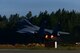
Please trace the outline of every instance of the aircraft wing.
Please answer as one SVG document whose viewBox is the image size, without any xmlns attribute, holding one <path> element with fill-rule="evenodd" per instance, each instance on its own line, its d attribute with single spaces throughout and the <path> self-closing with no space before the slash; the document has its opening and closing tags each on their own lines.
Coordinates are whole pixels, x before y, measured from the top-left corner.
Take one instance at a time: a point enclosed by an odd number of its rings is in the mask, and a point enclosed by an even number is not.
<svg viewBox="0 0 80 53">
<path fill-rule="evenodd" d="M 71 33 L 59 31 L 57 34 L 59 37 L 61 33 L 62 34 L 66 34 L 67 35 Z"/>
<path fill-rule="evenodd" d="M 33 32 L 35 31 L 29 28 L 24 28 L 19 30 L 16 32 L 21 33 L 29 33 L 27 32 L 31 33 L 35 33 Z"/>
<path fill-rule="evenodd" d="M 59 31 L 60 34 L 69 34 L 71 33 Z"/>
<path fill-rule="evenodd" d="M 26 32 L 34 33 L 40 29 L 40 27 L 34 25 L 33 27 L 29 26 L 26 25 L 26 27 L 17 31 L 17 32 L 22 33 L 28 33 Z M 44 30 L 47 31 L 47 32 L 52 33 L 52 30 L 46 29 Z"/>
</svg>

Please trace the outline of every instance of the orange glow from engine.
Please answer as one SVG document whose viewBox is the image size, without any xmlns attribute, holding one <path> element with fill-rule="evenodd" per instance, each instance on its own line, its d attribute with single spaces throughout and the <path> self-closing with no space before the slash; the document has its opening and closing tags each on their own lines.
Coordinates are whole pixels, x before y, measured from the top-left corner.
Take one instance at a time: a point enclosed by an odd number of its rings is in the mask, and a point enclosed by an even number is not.
<svg viewBox="0 0 80 53">
<path fill-rule="evenodd" d="M 51 39 L 55 36 L 51 35 Z"/>
<path fill-rule="evenodd" d="M 48 36 L 48 35 L 46 35 L 45 37 L 47 40 Z"/>
</svg>

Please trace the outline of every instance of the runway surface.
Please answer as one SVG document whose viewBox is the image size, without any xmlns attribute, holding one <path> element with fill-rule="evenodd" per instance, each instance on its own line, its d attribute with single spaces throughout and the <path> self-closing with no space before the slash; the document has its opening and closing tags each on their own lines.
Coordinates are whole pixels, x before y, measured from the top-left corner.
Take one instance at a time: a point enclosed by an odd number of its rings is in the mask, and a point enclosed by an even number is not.
<svg viewBox="0 0 80 53">
<path fill-rule="evenodd" d="M 80 50 L 30 50 L 18 49 L 0 49 L 0 53 L 80 53 Z"/>
</svg>

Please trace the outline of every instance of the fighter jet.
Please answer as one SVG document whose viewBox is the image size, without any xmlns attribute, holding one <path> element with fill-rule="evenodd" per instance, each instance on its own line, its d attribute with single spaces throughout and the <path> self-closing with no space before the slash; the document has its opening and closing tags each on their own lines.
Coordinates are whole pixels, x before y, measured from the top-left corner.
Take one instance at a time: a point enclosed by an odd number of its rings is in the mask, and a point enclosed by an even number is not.
<svg viewBox="0 0 80 53">
<path fill-rule="evenodd" d="M 36 33 L 43 34 L 41 33 L 45 34 L 46 32 L 51 34 L 55 34 L 56 33 L 59 37 L 61 33 L 62 34 L 71 34 L 67 32 L 64 32 L 60 31 L 60 25 L 59 27 L 60 23 L 55 26 L 54 29 L 50 30 L 52 29 L 46 29 L 45 26 L 45 20 L 40 27 L 32 24 L 33 23 L 31 23 L 26 19 L 21 19 L 19 23 L 23 23 L 22 24 L 23 27 L 16 32 L 21 33 L 31 33 L 32 34 Z"/>
<path fill-rule="evenodd" d="M 47 29 L 45 28 L 47 21 L 44 20 L 41 24 L 40 27 L 35 25 L 34 25 L 26 19 L 23 19 L 19 20 L 20 27 L 21 25 L 22 27 L 15 32 L 22 34 L 26 34 L 26 36 L 32 36 L 36 37 L 32 40 L 38 40 L 34 42 L 44 42 L 44 38 L 51 37 L 49 38 L 53 38 L 53 36 L 57 36 L 55 37 L 60 36 L 60 34 L 71 34 L 67 32 L 63 32 L 59 30 L 61 30 L 60 27 L 60 23 L 59 23 L 51 30 L 52 29 Z"/>
</svg>

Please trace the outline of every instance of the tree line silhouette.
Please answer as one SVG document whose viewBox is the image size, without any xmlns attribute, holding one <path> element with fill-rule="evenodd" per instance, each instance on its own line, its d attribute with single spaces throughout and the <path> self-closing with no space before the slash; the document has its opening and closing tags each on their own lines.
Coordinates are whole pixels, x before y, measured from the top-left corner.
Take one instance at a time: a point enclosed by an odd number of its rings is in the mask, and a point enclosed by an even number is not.
<svg viewBox="0 0 80 53">
<path fill-rule="evenodd" d="M 16 36 L 18 34 L 14 35 L 15 34 L 11 35 L 9 35 L 18 29 L 18 27 L 17 22 L 21 19 L 25 18 L 31 22 L 31 23 L 35 25 L 40 26 L 41 20 L 45 20 L 45 18 L 48 22 L 46 28 L 50 29 L 54 29 L 53 28 L 56 24 L 60 22 L 62 31 L 66 31 L 70 33 L 70 35 L 68 36 L 61 36 L 64 40 L 65 38 L 66 43 L 67 42 L 70 40 L 72 42 L 76 42 L 80 41 L 80 12 L 73 11 L 75 10 L 70 11 L 63 9 L 58 9 L 55 13 L 54 11 L 50 13 L 49 14 L 47 10 L 44 11 L 46 12 L 40 12 L 39 15 L 32 16 L 32 12 L 30 11 L 24 16 L 19 16 L 19 14 L 17 14 L 17 13 L 13 15 L 11 13 L 10 17 L 6 17 L 5 15 L 3 16 L 0 15 L 0 37 L 3 37 L 1 36 L 6 37 L 2 35 L 6 35 L 6 33 L 10 33 L 9 34 L 7 38 L 11 36 L 13 39 L 14 37 L 12 36 Z"/>
</svg>

